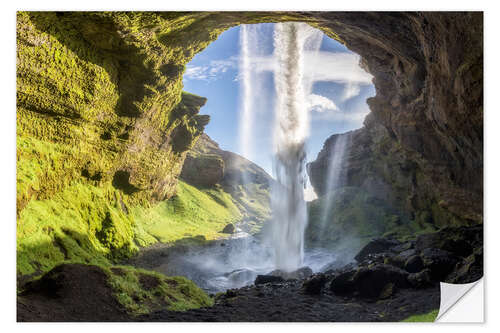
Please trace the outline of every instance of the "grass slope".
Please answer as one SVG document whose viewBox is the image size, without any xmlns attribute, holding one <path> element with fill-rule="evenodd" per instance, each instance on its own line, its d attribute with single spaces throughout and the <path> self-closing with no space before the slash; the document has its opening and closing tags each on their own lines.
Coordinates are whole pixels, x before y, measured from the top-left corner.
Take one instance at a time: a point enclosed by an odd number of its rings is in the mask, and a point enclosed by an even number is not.
<svg viewBox="0 0 500 333">
<path fill-rule="evenodd" d="M 42 200 L 31 200 L 21 212 L 17 224 L 17 270 L 19 275 L 40 274 L 49 270 L 59 263 L 66 262 L 90 263 L 100 265 L 109 265 L 119 259 L 133 255 L 138 251 L 138 246 L 145 246 L 160 242 L 167 243 L 198 236 L 204 239 L 214 239 L 224 237 L 220 232 L 227 223 L 234 222 L 241 218 L 241 214 L 228 194 L 219 189 L 201 191 L 182 182 L 178 186 L 177 195 L 170 199 L 156 204 L 148 208 L 140 205 L 132 206 L 127 202 L 127 198 L 111 186 L 99 187 L 88 184 L 76 183 L 59 192 L 50 199 Z"/>
<path fill-rule="evenodd" d="M 156 242 L 169 243 L 188 237 L 201 236 L 205 239 L 210 240 L 223 237 L 219 232 L 229 223 L 238 221 L 242 216 L 239 210 L 233 202 L 231 196 L 219 188 L 200 190 L 190 185 L 180 181 L 177 190 L 177 195 L 171 199 L 154 205 L 150 208 L 145 208 L 138 206 L 132 209 L 132 215 L 136 222 L 135 230 L 137 243 L 142 246 L 146 246 Z"/>
</svg>

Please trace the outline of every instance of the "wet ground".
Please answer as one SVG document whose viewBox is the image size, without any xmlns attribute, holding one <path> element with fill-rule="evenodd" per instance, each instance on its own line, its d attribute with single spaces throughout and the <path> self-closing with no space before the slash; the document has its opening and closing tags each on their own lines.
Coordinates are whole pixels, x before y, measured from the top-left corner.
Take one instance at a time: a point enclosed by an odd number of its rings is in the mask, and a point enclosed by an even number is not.
<svg viewBox="0 0 500 333">
<path fill-rule="evenodd" d="M 319 295 L 308 295 L 302 291 L 302 281 L 297 280 L 283 283 L 250 286 L 235 290 L 230 290 L 221 297 L 217 298 L 216 303 L 213 307 L 193 310 L 183 312 L 161 311 L 137 318 L 140 321 L 195 322 L 203 321 L 234 322 L 264 322 L 268 321 L 279 322 L 355 322 L 400 321 L 413 315 L 427 313 L 440 307 L 440 291 L 438 286 L 420 290 L 406 289 L 401 289 L 391 297 L 383 300 L 371 300 L 337 296 L 327 290 Z"/>
</svg>

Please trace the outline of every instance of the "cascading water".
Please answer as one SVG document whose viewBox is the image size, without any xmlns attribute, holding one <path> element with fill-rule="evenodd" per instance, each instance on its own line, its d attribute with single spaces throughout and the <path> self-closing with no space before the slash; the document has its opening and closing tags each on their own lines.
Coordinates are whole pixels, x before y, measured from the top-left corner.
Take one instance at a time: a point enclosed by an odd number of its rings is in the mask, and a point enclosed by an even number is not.
<svg viewBox="0 0 500 333">
<path fill-rule="evenodd" d="M 239 72 L 239 76 L 241 80 L 241 89 L 242 93 L 241 100 L 241 113 L 239 125 L 240 132 L 239 139 L 239 145 L 243 156 L 252 156 L 250 141 L 251 137 L 251 130 L 253 123 L 253 115 L 252 111 L 254 98 L 253 93 L 255 74 L 252 69 L 251 60 L 254 52 L 252 52 L 255 48 L 255 36 L 256 34 L 255 27 L 251 25 L 242 25 L 240 29 L 240 49 Z"/>
<path fill-rule="evenodd" d="M 333 199 L 332 195 L 338 187 L 342 186 L 343 180 L 341 176 L 341 172 L 344 165 L 343 164 L 345 153 L 348 150 L 350 135 L 346 133 L 337 136 L 333 149 L 330 150 L 328 158 L 329 162 L 328 166 L 326 183 L 327 199 L 322 207 L 320 223 L 320 232 L 326 227 L 332 206 Z"/>
<path fill-rule="evenodd" d="M 315 45 L 318 51 L 320 44 L 310 42 L 321 40 L 318 36 L 320 32 L 303 23 L 282 23 L 276 25 L 274 38 L 275 56 L 277 63 L 274 75 L 276 95 L 274 136 L 275 146 L 274 170 L 278 184 L 272 189 L 271 200 L 273 212 L 273 243 L 276 268 L 285 271 L 292 271 L 302 266 L 304 247 L 304 233 L 307 222 L 306 204 L 304 200 L 305 170 L 306 153 L 305 148 L 305 142 L 309 128 L 308 110 L 306 100 L 311 88 L 312 78 L 304 78 L 304 58 L 305 46 Z"/>
</svg>

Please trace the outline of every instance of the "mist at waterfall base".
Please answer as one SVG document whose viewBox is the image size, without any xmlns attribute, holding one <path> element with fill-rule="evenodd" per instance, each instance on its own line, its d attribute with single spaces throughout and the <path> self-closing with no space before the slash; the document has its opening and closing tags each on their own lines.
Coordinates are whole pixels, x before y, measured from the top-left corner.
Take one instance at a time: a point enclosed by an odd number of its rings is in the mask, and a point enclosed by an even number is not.
<svg viewBox="0 0 500 333">
<path fill-rule="evenodd" d="M 276 181 L 271 187 L 271 198 L 272 218 L 257 235 L 247 234 L 244 220 L 236 224 L 236 233 L 230 239 L 213 242 L 207 245 L 172 250 L 167 261 L 157 269 L 168 275 L 184 275 L 209 292 L 217 292 L 252 284 L 258 274 L 267 274 L 276 269 L 287 272 L 306 266 L 318 273 L 338 264 L 345 263 L 346 255 L 324 248 L 304 248 L 304 234 L 307 224 L 307 207 L 304 199 L 306 151 L 306 143 L 309 133 L 311 103 L 310 98 L 315 78 L 310 75 L 304 75 L 304 62 L 313 62 L 320 48 L 323 33 L 303 23 L 281 23 L 274 26 L 273 44 L 274 48 L 272 55 L 259 64 L 259 59 L 266 57 L 265 50 L 259 46 L 260 33 L 258 25 L 242 25 L 240 31 L 240 56 L 238 65 L 241 97 L 239 131 L 239 150 L 245 157 L 256 153 L 252 138 L 253 128 L 258 120 L 258 113 L 265 104 L 262 100 L 263 96 L 269 97 L 268 93 L 261 90 L 263 85 L 259 84 L 270 71 L 273 76 L 275 90 L 274 101 L 273 152 L 272 164 Z M 348 143 L 346 138 L 341 135 L 329 157 L 331 161 L 328 171 L 327 187 L 332 189 L 341 183 L 340 170 Z M 321 224 L 326 224 L 329 208 L 327 204 L 322 214 Z"/>
</svg>

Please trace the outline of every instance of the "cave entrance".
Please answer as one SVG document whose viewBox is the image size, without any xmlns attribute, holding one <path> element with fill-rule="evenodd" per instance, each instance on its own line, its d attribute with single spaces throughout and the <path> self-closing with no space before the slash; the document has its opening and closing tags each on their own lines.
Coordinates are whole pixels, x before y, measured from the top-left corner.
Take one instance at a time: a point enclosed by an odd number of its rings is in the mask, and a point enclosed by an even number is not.
<svg viewBox="0 0 500 333">
<path fill-rule="evenodd" d="M 201 109 L 201 113 L 210 115 L 211 120 L 204 131 L 224 149 L 241 155 L 265 169 L 270 174 L 275 177 L 272 166 L 273 131 L 275 99 L 275 80 L 271 69 L 275 50 L 273 43 L 276 23 L 262 23 L 261 24 L 241 25 L 230 28 L 223 33 L 204 50 L 196 55 L 187 65 L 183 79 L 184 90 L 207 98 L 207 104 Z M 334 39 L 330 38 L 321 32 L 318 52 L 305 52 L 304 73 L 312 82 L 311 89 L 306 97 L 310 130 L 306 142 L 307 162 L 315 159 L 327 138 L 336 133 L 342 133 L 362 127 L 364 118 L 370 111 L 365 99 L 376 95 L 371 76 L 359 66 L 359 56 Z M 252 75 L 251 97 L 253 100 L 250 120 L 244 113 L 245 87 L 245 75 Z M 315 195 L 311 186 L 307 185 L 305 192 L 306 201 L 314 199 Z M 248 58 L 250 68 L 244 69 L 244 57 Z"/>
</svg>

